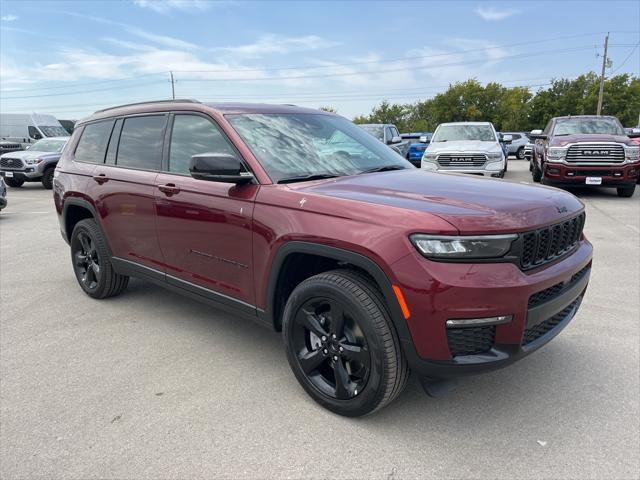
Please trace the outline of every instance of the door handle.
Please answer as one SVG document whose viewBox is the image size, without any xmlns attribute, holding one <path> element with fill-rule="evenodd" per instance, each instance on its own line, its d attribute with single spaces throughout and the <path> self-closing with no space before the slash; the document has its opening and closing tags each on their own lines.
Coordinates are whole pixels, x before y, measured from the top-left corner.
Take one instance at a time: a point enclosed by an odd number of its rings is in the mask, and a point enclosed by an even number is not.
<svg viewBox="0 0 640 480">
<path fill-rule="evenodd" d="M 163 185 L 159 185 L 158 188 L 161 192 L 165 193 L 165 195 L 170 196 L 176 194 L 180 192 L 180 188 L 176 186 L 176 185 L 172 183 L 170 183 Z"/>
<path fill-rule="evenodd" d="M 92 177 L 94 181 L 101 185 L 109 180 L 109 178 L 104 173 L 100 173 L 102 174 L 95 175 Z"/>
</svg>

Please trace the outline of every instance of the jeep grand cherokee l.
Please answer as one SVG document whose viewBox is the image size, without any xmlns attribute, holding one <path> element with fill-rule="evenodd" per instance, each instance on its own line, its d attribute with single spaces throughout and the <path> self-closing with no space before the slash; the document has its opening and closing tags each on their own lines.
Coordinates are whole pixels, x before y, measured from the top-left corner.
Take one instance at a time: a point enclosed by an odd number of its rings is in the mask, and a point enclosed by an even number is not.
<svg viewBox="0 0 640 480">
<path fill-rule="evenodd" d="M 640 148 L 630 139 L 617 118 L 609 116 L 569 116 L 552 118 L 543 131 L 533 131 L 531 137 L 535 142 L 531 164 L 533 180 L 550 185 L 578 185 L 612 187 L 617 188 L 617 194 L 622 197 L 632 197 L 640 172 Z M 637 136 L 632 133 L 628 135 Z"/>
<path fill-rule="evenodd" d="M 131 275 L 154 282 L 187 296 L 217 305 L 238 317 L 254 318 L 282 333 L 288 361 L 300 384 L 316 402 L 341 415 L 367 415 L 389 403 L 402 392 L 411 369 L 430 393 L 454 377 L 502 368 L 546 344 L 572 320 L 582 300 L 590 274 L 592 247 L 582 234 L 585 218 L 583 204 L 571 194 L 552 188 L 464 176 L 445 176 L 422 171 L 346 119 L 330 113 L 284 105 L 206 104 L 190 101 L 169 101 L 123 106 L 101 111 L 79 122 L 57 168 L 54 183 L 54 199 L 63 237 L 70 245 L 72 267 L 81 289 L 96 300 L 122 293 Z"/>
</svg>

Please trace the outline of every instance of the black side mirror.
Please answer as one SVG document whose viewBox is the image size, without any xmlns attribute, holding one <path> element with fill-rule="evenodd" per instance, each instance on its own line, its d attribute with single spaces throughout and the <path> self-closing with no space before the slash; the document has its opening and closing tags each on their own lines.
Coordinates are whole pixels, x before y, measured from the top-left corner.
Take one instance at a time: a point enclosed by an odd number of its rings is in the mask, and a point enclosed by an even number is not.
<svg viewBox="0 0 640 480">
<path fill-rule="evenodd" d="M 235 155 L 227 153 L 205 153 L 192 156 L 190 160 L 189 169 L 191 176 L 197 179 L 227 183 L 242 184 L 249 183 L 254 179 L 253 174 L 243 171 L 243 163 Z"/>
</svg>

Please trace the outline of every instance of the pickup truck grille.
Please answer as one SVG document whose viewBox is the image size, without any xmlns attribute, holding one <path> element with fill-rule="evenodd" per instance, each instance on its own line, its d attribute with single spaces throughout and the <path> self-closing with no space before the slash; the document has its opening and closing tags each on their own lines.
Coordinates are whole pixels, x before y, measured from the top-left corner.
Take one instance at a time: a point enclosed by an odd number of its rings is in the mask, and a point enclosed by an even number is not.
<svg viewBox="0 0 640 480">
<path fill-rule="evenodd" d="M 624 146 L 618 144 L 604 143 L 581 143 L 569 146 L 566 157 L 567 163 L 581 163 L 593 165 L 594 164 L 615 164 L 624 162 L 625 158 Z"/>
<path fill-rule="evenodd" d="M 470 168 L 469 167 L 475 168 L 484 166 L 487 160 L 486 156 L 483 154 L 462 154 L 441 154 L 437 156 L 437 161 L 440 166 L 445 167 Z"/>
<path fill-rule="evenodd" d="M 22 160 L 13 158 L 0 158 L 0 168 L 9 169 L 16 169 L 14 170 L 22 169 L 24 166 Z"/>
<path fill-rule="evenodd" d="M 527 232 L 522 235 L 522 247 L 520 258 L 520 265 L 523 270 L 534 268 L 559 258 L 573 249 L 577 244 L 580 238 L 584 226 L 585 214 L 583 213 L 572 219 L 531 232 Z"/>
</svg>

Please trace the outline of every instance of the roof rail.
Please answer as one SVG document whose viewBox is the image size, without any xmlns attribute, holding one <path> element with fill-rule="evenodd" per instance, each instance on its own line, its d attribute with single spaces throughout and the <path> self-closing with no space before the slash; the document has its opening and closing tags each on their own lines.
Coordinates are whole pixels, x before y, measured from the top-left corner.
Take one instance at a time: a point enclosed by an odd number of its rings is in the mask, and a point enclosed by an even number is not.
<svg viewBox="0 0 640 480">
<path fill-rule="evenodd" d="M 99 113 L 119 108 L 127 107 L 132 106 L 149 104 L 162 103 L 202 103 L 198 101 L 193 99 L 171 99 L 167 100 L 159 100 L 139 102 L 132 103 L 119 105 L 95 111 L 94 113 Z"/>
</svg>

